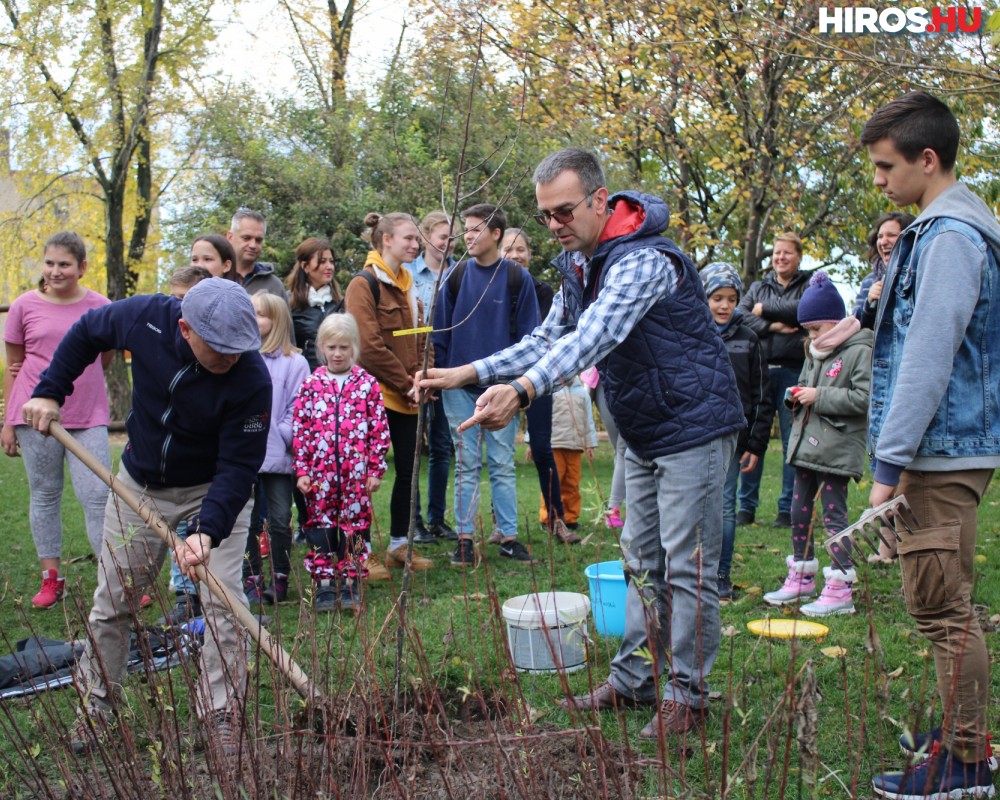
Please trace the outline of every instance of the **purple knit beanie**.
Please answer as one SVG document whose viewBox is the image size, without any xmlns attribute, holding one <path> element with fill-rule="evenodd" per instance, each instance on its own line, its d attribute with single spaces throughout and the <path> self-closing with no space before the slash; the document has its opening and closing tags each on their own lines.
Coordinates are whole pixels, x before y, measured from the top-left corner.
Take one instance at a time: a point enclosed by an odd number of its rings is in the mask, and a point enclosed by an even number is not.
<svg viewBox="0 0 1000 800">
<path fill-rule="evenodd" d="M 800 325 L 829 322 L 838 323 L 845 317 L 846 311 L 845 302 L 825 271 L 817 271 L 812 277 L 808 286 L 803 294 L 798 306 L 797 317 Z"/>
</svg>

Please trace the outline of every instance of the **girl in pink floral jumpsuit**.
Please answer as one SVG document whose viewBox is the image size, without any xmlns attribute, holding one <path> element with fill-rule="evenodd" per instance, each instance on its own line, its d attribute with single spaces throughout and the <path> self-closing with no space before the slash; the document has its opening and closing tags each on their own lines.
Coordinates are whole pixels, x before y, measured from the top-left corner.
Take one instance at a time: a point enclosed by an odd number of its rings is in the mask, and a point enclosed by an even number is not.
<svg viewBox="0 0 1000 800">
<path fill-rule="evenodd" d="M 390 443 L 388 425 L 378 381 L 356 363 L 360 353 L 360 339 L 356 321 L 351 314 L 332 314 L 323 321 L 317 334 L 316 349 L 320 365 L 303 383 L 294 404 L 292 449 L 297 486 L 306 498 L 308 518 L 304 532 L 313 548 L 304 562 L 315 583 L 314 606 L 318 611 L 332 611 L 337 607 L 338 583 L 341 609 L 359 608 L 358 580 L 366 575 L 364 564 L 370 549 L 371 493 L 377 490 L 387 468 L 386 456 Z"/>
</svg>

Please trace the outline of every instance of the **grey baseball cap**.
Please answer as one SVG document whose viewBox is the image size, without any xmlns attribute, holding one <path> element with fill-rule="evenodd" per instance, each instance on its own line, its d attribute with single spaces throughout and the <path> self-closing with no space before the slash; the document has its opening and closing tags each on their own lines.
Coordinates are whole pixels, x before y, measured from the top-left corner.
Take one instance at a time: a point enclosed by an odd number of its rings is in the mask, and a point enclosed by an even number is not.
<svg viewBox="0 0 1000 800">
<path fill-rule="evenodd" d="M 210 348 L 222 354 L 236 354 L 260 349 L 261 344 L 255 311 L 246 290 L 234 281 L 214 277 L 199 282 L 188 291 L 181 303 L 182 317 Z"/>
</svg>

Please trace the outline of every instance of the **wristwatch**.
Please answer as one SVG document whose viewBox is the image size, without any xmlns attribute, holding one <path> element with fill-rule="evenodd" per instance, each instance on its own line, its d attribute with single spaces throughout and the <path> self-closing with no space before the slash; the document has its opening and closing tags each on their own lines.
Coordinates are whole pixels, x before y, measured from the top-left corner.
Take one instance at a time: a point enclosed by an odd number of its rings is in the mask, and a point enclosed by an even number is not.
<svg viewBox="0 0 1000 800">
<path fill-rule="evenodd" d="M 519 400 L 519 406 L 522 410 L 526 410 L 530 406 L 531 400 L 527 390 L 517 379 L 508 384 L 516 390 Z"/>
</svg>

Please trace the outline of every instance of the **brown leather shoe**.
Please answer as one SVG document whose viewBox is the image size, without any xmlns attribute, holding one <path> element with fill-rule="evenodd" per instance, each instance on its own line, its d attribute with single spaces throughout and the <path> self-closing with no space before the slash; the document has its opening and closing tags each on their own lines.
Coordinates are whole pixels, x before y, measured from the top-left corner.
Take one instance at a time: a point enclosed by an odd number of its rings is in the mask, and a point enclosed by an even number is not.
<svg viewBox="0 0 1000 800">
<path fill-rule="evenodd" d="M 378 559 L 373 552 L 364 564 L 367 570 L 366 580 L 371 581 L 388 581 L 390 578 L 390 574 L 387 568 Z"/>
<path fill-rule="evenodd" d="M 390 568 L 402 568 L 405 566 L 406 554 L 406 547 L 402 545 L 394 549 L 387 550 L 385 557 L 385 565 Z M 411 570 L 415 572 L 429 570 L 433 565 L 433 561 L 419 555 L 414 551 L 411 558 Z"/>
<path fill-rule="evenodd" d="M 702 726 L 708 713 L 707 709 L 696 709 L 673 700 L 664 700 L 651 721 L 639 732 L 638 737 L 644 739 L 657 739 L 661 728 L 666 736 L 683 734 Z"/>
<path fill-rule="evenodd" d="M 574 708 L 578 710 L 600 710 L 620 708 L 632 708 L 655 705 L 655 701 L 637 700 L 619 692 L 606 680 L 590 693 L 560 700 L 558 704 L 565 709 Z"/>
<path fill-rule="evenodd" d="M 575 544 L 581 542 L 582 538 L 572 530 L 568 528 L 563 520 L 557 519 L 554 524 L 552 530 L 553 535 L 560 541 L 567 544 Z"/>
</svg>

